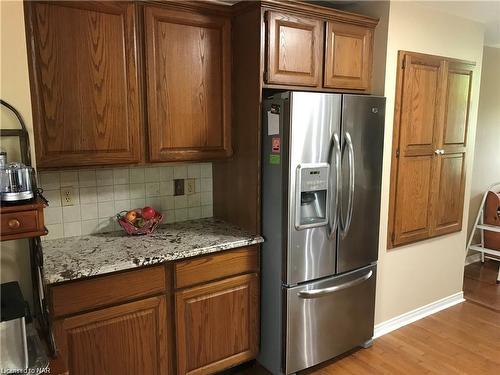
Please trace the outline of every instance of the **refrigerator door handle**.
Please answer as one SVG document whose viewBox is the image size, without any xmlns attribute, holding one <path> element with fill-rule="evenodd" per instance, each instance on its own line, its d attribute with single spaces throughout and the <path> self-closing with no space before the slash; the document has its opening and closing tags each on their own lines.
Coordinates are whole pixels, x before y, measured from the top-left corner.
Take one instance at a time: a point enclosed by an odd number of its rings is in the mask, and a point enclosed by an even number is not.
<svg viewBox="0 0 500 375">
<path fill-rule="evenodd" d="M 339 137 L 337 133 L 333 133 L 333 148 L 331 154 L 331 158 L 335 157 L 335 192 L 332 191 L 332 195 L 334 195 L 334 200 L 335 204 L 330 208 L 330 214 L 332 218 L 331 223 L 329 234 L 329 238 L 332 238 L 335 234 L 337 228 L 338 222 L 338 208 L 339 194 L 339 190 L 341 175 L 340 165 L 341 161 L 341 154 Z M 331 179 L 333 175 L 333 166 L 330 162 Z"/>
<path fill-rule="evenodd" d="M 343 237 L 348 233 L 352 219 L 354 202 L 353 203 L 354 196 L 355 178 L 354 155 L 354 151 L 351 136 L 349 132 L 345 132 L 345 136 L 346 146 L 348 150 L 349 181 L 349 186 L 348 205 L 346 217 L 345 221 L 341 218 L 341 233 Z"/>
<path fill-rule="evenodd" d="M 345 289 L 353 287 L 362 283 L 369 279 L 372 276 L 373 272 L 371 269 L 368 273 L 360 277 L 342 284 L 322 289 L 316 289 L 298 292 L 298 297 L 306 299 L 310 299 L 322 297 Z"/>
</svg>

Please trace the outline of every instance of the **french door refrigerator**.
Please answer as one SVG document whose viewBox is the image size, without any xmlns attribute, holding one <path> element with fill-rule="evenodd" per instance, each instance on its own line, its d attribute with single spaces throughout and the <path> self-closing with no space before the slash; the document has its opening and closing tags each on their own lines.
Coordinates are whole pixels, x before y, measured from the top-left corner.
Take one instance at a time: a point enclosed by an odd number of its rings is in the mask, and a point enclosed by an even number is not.
<svg viewBox="0 0 500 375">
<path fill-rule="evenodd" d="M 385 101 L 383 97 L 305 92 L 285 92 L 274 95 L 263 102 L 262 161 L 262 230 L 265 240 L 262 251 L 261 350 L 258 361 L 274 374 L 290 374 L 325 361 L 358 346 L 369 346 L 373 334 L 376 270 L 378 242 Z"/>
</svg>

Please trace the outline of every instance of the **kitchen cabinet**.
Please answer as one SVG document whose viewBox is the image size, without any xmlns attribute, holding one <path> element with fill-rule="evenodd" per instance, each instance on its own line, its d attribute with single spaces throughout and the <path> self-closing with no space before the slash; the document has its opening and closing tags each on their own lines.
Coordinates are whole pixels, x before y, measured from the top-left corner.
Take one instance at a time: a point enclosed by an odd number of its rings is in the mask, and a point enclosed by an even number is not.
<svg viewBox="0 0 500 375">
<path fill-rule="evenodd" d="M 389 221 L 389 246 L 392 247 L 461 230 L 464 198 L 466 141 L 471 82 L 474 63 L 458 61 L 441 57 L 401 51 L 399 55 L 399 66 L 396 96 L 393 151 L 391 171 L 391 187 Z"/>
<path fill-rule="evenodd" d="M 324 87 L 331 88 L 366 90 L 370 89 L 372 66 L 373 29 L 365 27 L 333 21 L 328 21 L 326 29 L 326 44 L 324 78 Z"/>
<path fill-rule="evenodd" d="M 229 278 L 214 282 L 204 284 L 177 292 L 175 297 L 176 303 L 177 374 L 203 374 L 214 373 L 251 359 L 255 358 L 258 352 L 258 312 L 259 308 L 258 277 L 257 273 L 253 273 Z"/>
<path fill-rule="evenodd" d="M 276 84 L 317 87 L 321 82 L 323 43 L 323 24 L 321 20 L 271 11 L 266 12 L 267 22 L 267 75 L 265 80 L 269 83 Z"/>
<path fill-rule="evenodd" d="M 167 329 L 166 296 L 157 296 L 145 299 L 57 320 L 54 325 L 55 336 L 60 350 L 67 359 L 69 373 L 73 375 L 104 374 L 109 375 L 134 374 L 149 374 L 164 375 L 168 374 L 166 337 Z"/>
<path fill-rule="evenodd" d="M 45 201 L 38 197 L 32 202 L 23 204 L 11 205 L 2 205 L 0 208 L 0 241 L 14 240 L 16 239 L 37 237 L 46 235 L 48 233 L 44 223 L 44 216 L 43 211 L 47 204 Z"/>
<path fill-rule="evenodd" d="M 316 87 L 322 89 L 345 90 L 355 90 L 366 92 L 370 91 L 372 63 L 373 34 L 377 21 L 368 17 L 360 16 L 325 8 L 321 11 L 301 4 L 301 16 L 297 15 L 294 8 L 300 6 L 292 5 L 289 12 L 269 10 L 265 12 L 266 32 L 266 61 L 265 84 L 272 85 Z M 308 10 L 312 11 L 311 16 L 307 18 Z M 324 31 L 326 27 L 326 38 Z"/>
<path fill-rule="evenodd" d="M 136 33 L 137 27 L 135 4 L 122 2 L 25 2 L 31 91 L 37 164 L 38 168 L 134 163 L 141 161 L 141 107 Z"/>
<path fill-rule="evenodd" d="M 201 11 L 196 13 L 153 6 L 146 6 L 144 11 L 146 56 L 149 155 L 151 161 L 201 160 L 223 158 L 231 155 L 231 115 L 231 50 L 230 17 L 222 15 L 206 14 Z"/>
</svg>

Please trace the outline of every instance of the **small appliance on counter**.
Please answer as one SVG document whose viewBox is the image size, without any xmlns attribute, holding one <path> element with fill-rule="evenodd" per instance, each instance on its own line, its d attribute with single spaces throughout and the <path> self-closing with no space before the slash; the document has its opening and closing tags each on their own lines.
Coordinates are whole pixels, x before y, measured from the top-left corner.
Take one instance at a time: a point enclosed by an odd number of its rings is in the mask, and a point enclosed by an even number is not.
<svg viewBox="0 0 500 375">
<path fill-rule="evenodd" d="M 5 152 L 2 152 L 0 156 L 0 199 L 2 203 L 18 203 L 34 198 L 33 180 L 34 176 L 33 168 L 17 162 L 7 164 L 7 156 Z"/>
</svg>

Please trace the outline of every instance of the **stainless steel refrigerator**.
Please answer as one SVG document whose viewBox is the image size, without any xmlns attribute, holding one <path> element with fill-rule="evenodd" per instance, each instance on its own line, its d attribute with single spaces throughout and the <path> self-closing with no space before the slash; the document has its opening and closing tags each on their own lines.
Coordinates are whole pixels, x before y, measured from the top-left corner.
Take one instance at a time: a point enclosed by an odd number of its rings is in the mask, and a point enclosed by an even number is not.
<svg viewBox="0 0 500 375">
<path fill-rule="evenodd" d="M 262 230 L 265 240 L 262 251 L 261 350 L 258 361 L 273 373 L 290 374 L 325 361 L 356 347 L 370 345 L 373 334 L 376 273 L 378 244 L 385 101 L 383 97 L 305 92 L 283 92 L 266 99 L 263 104 L 262 153 Z"/>
</svg>

